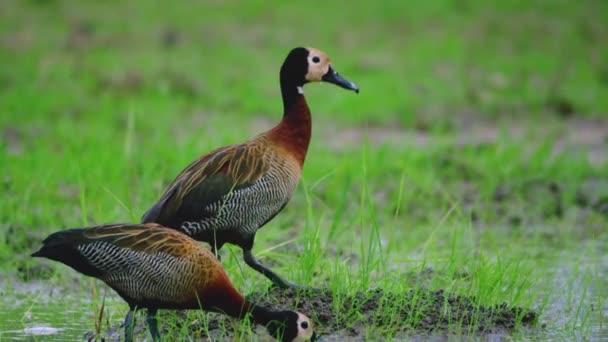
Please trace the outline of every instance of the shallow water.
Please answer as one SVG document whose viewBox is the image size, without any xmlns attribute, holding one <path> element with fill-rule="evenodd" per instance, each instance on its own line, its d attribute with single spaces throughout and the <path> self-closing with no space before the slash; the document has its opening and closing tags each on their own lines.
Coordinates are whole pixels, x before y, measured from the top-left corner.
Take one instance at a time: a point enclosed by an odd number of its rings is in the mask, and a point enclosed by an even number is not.
<svg viewBox="0 0 608 342">
<path fill-rule="evenodd" d="M 25 283 L 13 280 L 4 280 L 4 287 L 0 292 L 0 341 L 82 341 L 85 333 L 94 329 L 94 324 L 96 316 L 95 308 L 100 305 L 90 300 L 90 292 L 86 296 L 81 288 L 70 289 L 54 287 L 47 281 L 39 280 Z"/>
<path fill-rule="evenodd" d="M 3 302 L 4 308 L 0 314 L 0 341 L 33 341 L 31 340 L 52 341 L 81 340 L 85 332 L 89 329 L 91 320 L 86 318 L 85 313 L 79 312 L 78 308 L 66 311 L 64 305 L 33 305 L 28 308 L 36 313 L 27 313 L 23 315 L 24 310 L 28 309 L 8 304 Z"/>
<path fill-rule="evenodd" d="M 540 340 L 554 339 L 552 340 L 568 339 L 598 341 L 608 341 L 608 304 L 607 300 L 608 288 L 608 254 L 603 254 L 592 258 L 575 255 L 571 252 L 564 252 L 555 256 L 559 260 L 568 260 L 570 264 L 562 263 L 560 267 L 551 271 L 555 284 L 551 291 L 549 301 L 541 320 L 546 325 L 545 329 L 530 332 L 527 337 Z"/>
</svg>

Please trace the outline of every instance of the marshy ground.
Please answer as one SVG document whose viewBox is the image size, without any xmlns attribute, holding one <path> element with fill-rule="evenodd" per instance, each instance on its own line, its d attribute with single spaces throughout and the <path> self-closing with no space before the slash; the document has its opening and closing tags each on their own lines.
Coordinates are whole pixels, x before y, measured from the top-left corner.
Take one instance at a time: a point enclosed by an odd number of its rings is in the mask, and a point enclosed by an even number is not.
<svg viewBox="0 0 608 342">
<path fill-rule="evenodd" d="M 161 7 L 143 0 L 75 5 L 61 0 L 0 2 L 0 66 L 0 101 L 0 340 L 118 340 L 127 306 L 107 287 L 60 265 L 28 258 L 46 235 L 56 230 L 106 222 L 136 221 L 180 170 L 203 152 L 242 140 L 272 126 L 280 117 L 278 68 L 288 50 L 295 45 L 312 45 L 328 52 L 337 70 L 362 88 L 359 96 L 319 84 L 305 87 L 313 118 L 313 137 L 300 185 L 288 207 L 258 233 L 253 253 L 285 277 L 318 290 L 298 293 L 270 288 L 268 281 L 244 265 L 238 248 L 224 247 L 221 259 L 236 287 L 250 299 L 277 308 L 295 308 L 312 317 L 322 338 L 329 340 L 358 340 L 443 338 L 597 340 L 608 337 L 608 134 L 607 3 L 599 0 L 582 3 L 535 1 L 497 5 L 479 1 L 409 3 L 397 2 L 343 6 L 341 2 L 305 3 L 206 3 Z M 165 334 L 175 340 L 265 339 L 264 331 L 216 314 L 160 311 L 160 324 Z M 140 316 L 137 339 L 148 336 Z"/>
<path fill-rule="evenodd" d="M 392 332 L 384 338 L 422 339 L 434 336 L 455 336 L 465 334 L 469 336 L 508 336 L 517 328 L 536 325 L 538 317 L 536 312 L 518 307 L 513 307 L 506 303 L 490 306 L 478 305 L 476 298 L 444 293 L 443 289 L 433 291 L 422 288 L 411 289 L 406 292 L 390 293 L 378 288 L 352 294 L 338 295 L 327 289 L 298 290 L 273 287 L 265 291 L 255 292 L 247 296 L 249 300 L 276 310 L 281 310 L 289 306 L 309 315 L 317 322 L 316 331 L 321 341 L 360 340 L 369 340 L 373 336 L 367 336 L 367 331 L 371 328 Z M 188 336 L 195 340 L 234 339 L 235 335 L 231 329 L 233 322 L 225 316 L 217 314 L 210 314 L 203 325 L 199 318 L 182 313 L 177 315 L 179 324 L 187 326 Z M 119 341 L 123 334 L 122 326 L 116 325 L 100 335 L 105 339 Z M 146 328 L 142 318 L 135 329 L 143 333 Z M 335 315 L 336 310 L 349 314 L 342 317 Z M 96 337 L 95 333 L 91 332 L 86 337 Z M 258 329 L 259 334 L 263 335 L 263 329 Z"/>
</svg>

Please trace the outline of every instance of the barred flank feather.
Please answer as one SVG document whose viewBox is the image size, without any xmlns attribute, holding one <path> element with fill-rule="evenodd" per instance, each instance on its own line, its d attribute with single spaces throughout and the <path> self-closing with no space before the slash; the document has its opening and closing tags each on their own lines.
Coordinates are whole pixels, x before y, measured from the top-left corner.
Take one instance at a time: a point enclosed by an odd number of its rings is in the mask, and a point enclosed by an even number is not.
<svg viewBox="0 0 608 342">
<path fill-rule="evenodd" d="M 68 230 L 55 233 L 45 240 L 42 248 L 32 256 L 45 257 L 62 262 L 80 272 L 101 279 L 127 300 L 142 304 L 148 302 L 152 302 L 167 305 L 187 306 L 196 297 L 198 289 L 203 289 L 218 277 L 226 277 L 221 265 L 209 250 L 201 246 L 195 241 L 173 230 L 154 224 L 138 225 L 109 225 Z"/>
<path fill-rule="evenodd" d="M 289 200 L 297 185 L 298 178 L 293 171 L 286 167 L 276 167 L 269 170 L 268 173 L 246 187 L 238 187 L 224 195 L 218 200 L 201 209 L 209 215 L 197 221 L 184 221 L 179 228 L 191 236 L 196 237 L 199 233 L 210 229 L 221 230 L 240 228 L 241 232 L 252 234 L 279 211 Z"/>
<path fill-rule="evenodd" d="M 198 233 L 210 229 L 218 230 L 235 229 L 246 230 L 253 233 L 279 211 L 290 199 L 297 186 L 301 172 L 296 163 L 289 157 L 276 153 L 265 137 L 261 136 L 247 144 L 221 149 L 200 159 L 191 165 L 179 175 L 159 202 L 144 215 L 142 222 L 155 222 L 179 229 L 196 238 Z"/>
</svg>

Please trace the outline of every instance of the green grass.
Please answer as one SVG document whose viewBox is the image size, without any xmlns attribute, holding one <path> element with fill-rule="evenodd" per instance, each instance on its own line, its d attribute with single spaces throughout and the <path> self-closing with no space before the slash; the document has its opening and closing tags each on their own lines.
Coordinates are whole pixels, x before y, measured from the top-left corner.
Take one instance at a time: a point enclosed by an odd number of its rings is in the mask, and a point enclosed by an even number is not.
<svg viewBox="0 0 608 342">
<path fill-rule="evenodd" d="M 313 137 L 300 186 L 289 206 L 258 233 L 254 253 L 293 281 L 333 289 L 336 319 L 357 322 L 354 312 L 340 310 L 347 295 L 374 287 L 396 292 L 444 289 L 448 293 L 473 296 L 479 305 L 511 304 L 541 311 L 541 321 L 562 336 L 595 337 L 607 321 L 600 308 L 606 306 L 608 223 L 605 206 L 608 190 L 607 142 L 601 127 L 608 128 L 608 25 L 606 2 L 514 1 L 491 5 L 481 1 L 407 3 L 400 1 L 345 6 L 339 2 L 175 4 L 165 8 L 144 0 L 78 4 L 57 0 L 33 0 L 0 4 L 0 181 L 0 271 L 8 275 L 1 305 L 16 307 L 0 317 L 0 339 L 37 321 L 63 327 L 74 324 L 65 336 L 82 337 L 82 331 L 94 330 L 105 287 L 58 264 L 40 272 L 40 262 L 26 257 L 54 230 L 106 222 L 137 221 L 179 171 L 198 155 L 225 144 L 239 142 L 273 125 L 281 116 L 278 69 L 288 50 L 297 45 L 311 45 L 327 51 L 339 73 L 361 86 L 359 96 L 326 84 L 306 86 L 306 95 L 313 113 Z M 268 281 L 242 263 L 240 249 L 228 247 L 222 260 L 236 286 L 244 293 L 268 286 Z M 109 290 L 101 330 L 121 322 L 127 307 Z M 396 336 L 399 303 L 386 303 L 385 316 L 391 323 L 384 329 L 369 326 L 366 337 Z M 23 282 L 35 283 L 40 279 L 70 299 L 22 291 Z M 160 322 L 178 337 L 188 333 L 177 317 L 162 312 Z M 423 319 L 424 307 L 412 304 L 407 323 L 411 326 Z M 247 339 L 252 330 L 245 323 L 224 327 Z M 405 280 L 431 267 L 435 271 L 419 282 Z M 206 321 L 204 313 L 190 313 L 187 320 Z M 66 305 L 77 309 L 74 314 L 61 313 Z M 600 138 L 579 139 L 598 130 Z M 454 331 L 465 330 L 461 322 L 453 322 Z M 546 336 L 546 330 L 535 329 L 532 336 Z M 588 201 L 581 205 L 581 191 Z"/>
</svg>

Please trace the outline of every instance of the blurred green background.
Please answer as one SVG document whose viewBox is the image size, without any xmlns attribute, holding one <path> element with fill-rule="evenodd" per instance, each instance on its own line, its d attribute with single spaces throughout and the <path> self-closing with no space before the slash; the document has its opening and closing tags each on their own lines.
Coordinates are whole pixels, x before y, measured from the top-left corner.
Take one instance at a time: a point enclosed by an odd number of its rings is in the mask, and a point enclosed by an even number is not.
<svg viewBox="0 0 608 342">
<path fill-rule="evenodd" d="M 2 2 L 2 68 L 0 81 L 6 121 L 54 117 L 61 118 L 69 113 L 103 118 L 128 108 L 127 104 L 144 106 L 150 120 L 165 112 L 178 120 L 193 111 L 236 113 L 276 118 L 279 107 L 277 78 L 278 68 L 289 49 L 296 46 L 315 46 L 329 53 L 337 69 L 361 84 L 362 94 L 355 99 L 340 92 L 325 92 L 323 87 L 310 87 L 310 101 L 317 118 L 327 113 L 340 122 L 397 123 L 407 127 L 450 126 L 461 113 L 472 113 L 487 117 L 521 118 L 545 114 L 605 117 L 608 110 L 607 28 L 608 6 L 605 1 L 479 1 L 371 2 L 348 5 L 340 1 L 272 2 L 205 1 L 162 5 L 153 1 L 66 2 L 55 0 Z M 22 99 L 36 96 L 36 107 L 25 106 Z"/>
<path fill-rule="evenodd" d="M 25 281 L 51 278 L 53 286 L 64 286 L 69 278 L 60 266 L 40 271 L 27 256 L 47 233 L 60 229 L 98 223 L 135 220 L 157 199 L 167 183 L 195 157 L 214 148 L 242 141 L 278 122 L 282 110 L 278 79 L 279 68 L 291 47 L 312 46 L 328 52 L 337 71 L 361 87 L 359 95 L 325 84 L 306 85 L 306 94 L 313 116 L 313 138 L 304 170 L 303 181 L 290 205 L 257 236 L 256 248 L 281 266 L 280 272 L 297 281 L 313 281 L 313 274 L 288 267 L 303 262 L 295 254 L 265 249 L 294 238 L 303 244 L 303 228 L 320 227 L 321 256 L 309 262 L 310 270 L 324 274 L 341 260 L 334 255 L 362 256 L 360 247 L 370 237 L 369 226 L 381 231 L 380 255 L 401 271 L 414 269 L 421 257 L 439 266 L 453 247 L 460 267 L 471 270 L 469 262 L 484 254 L 522 261 L 530 278 L 545 284 L 531 283 L 523 298 L 508 291 L 487 292 L 487 299 L 469 283 L 449 286 L 492 303 L 504 300 L 536 308 L 559 301 L 529 293 L 580 293 L 582 279 L 590 294 L 551 310 L 549 325 L 556 329 L 575 329 L 587 323 L 581 309 L 601 323 L 605 314 L 592 308 L 605 307 L 608 242 L 608 0 L 503 1 L 448 0 L 363 2 L 195 1 L 171 3 L 139 0 L 119 1 L 0 0 L 0 242 L 0 267 L 10 279 Z M 227 258 L 225 264 L 239 289 L 265 282 Z M 22 325 L 30 302 L 25 299 L 14 315 Z M 455 243 L 455 226 L 473 227 Z M 565 273 L 564 287 L 553 288 L 555 273 Z M 498 288 L 507 288 L 519 275 L 495 281 Z"/>
</svg>

